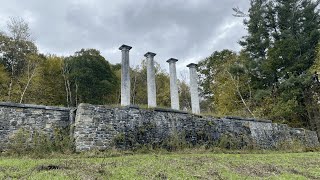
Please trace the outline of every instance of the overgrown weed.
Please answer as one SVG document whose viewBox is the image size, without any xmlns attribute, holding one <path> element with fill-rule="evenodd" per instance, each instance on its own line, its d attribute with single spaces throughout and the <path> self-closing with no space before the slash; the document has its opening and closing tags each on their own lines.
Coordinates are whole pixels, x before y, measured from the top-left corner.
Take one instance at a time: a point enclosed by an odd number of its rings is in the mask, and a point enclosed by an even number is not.
<svg viewBox="0 0 320 180">
<path fill-rule="evenodd" d="M 44 132 L 37 130 L 31 130 L 20 128 L 14 135 L 9 138 L 10 142 L 6 150 L 1 154 L 7 156 L 28 156 L 34 158 L 46 158 L 49 156 L 55 156 L 55 154 L 63 154 L 68 155 L 74 153 L 74 146 L 73 139 L 69 135 L 69 129 L 54 128 L 53 133 L 50 135 Z"/>
</svg>

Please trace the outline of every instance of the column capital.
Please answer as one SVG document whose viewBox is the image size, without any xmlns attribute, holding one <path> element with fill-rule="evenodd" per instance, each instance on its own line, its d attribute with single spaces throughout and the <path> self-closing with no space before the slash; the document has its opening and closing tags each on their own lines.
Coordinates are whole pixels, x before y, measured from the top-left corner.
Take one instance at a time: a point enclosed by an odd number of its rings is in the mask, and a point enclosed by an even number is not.
<svg viewBox="0 0 320 180">
<path fill-rule="evenodd" d="M 194 63 L 191 63 L 186 66 L 187 67 L 192 68 L 196 68 L 198 65 Z"/>
<path fill-rule="evenodd" d="M 178 61 L 178 59 L 172 58 L 171 58 L 166 61 L 166 62 L 170 63 L 174 63 Z"/>
<path fill-rule="evenodd" d="M 156 56 L 156 53 L 150 52 L 148 52 L 143 56 L 148 57 L 152 57 Z"/>
<path fill-rule="evenodd" d="M 120 49 L 118 50 L 128 50 L 132 49 L 132 47 L 124 44 L 118 48 Z"/>
</svg>

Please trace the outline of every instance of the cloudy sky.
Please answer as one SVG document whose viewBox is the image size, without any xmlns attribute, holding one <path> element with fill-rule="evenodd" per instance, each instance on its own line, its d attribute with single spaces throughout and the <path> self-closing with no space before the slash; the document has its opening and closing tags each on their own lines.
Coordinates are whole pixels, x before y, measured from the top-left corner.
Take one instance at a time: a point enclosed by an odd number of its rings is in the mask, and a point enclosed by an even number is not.
<svg viewBox="0 0 320 180">
<path fill-rule="evenodd" d="M 67 56 L 82 48 L 95 48 L 101 51 L 103 56 L 111 63 L 119 63 L 122 55 L 118 49 L 120 45 L 125 44 L 132 46 L 133 48 L 130 52 L 130 63 L 132 67 L 139 65 L 144 54 L 149 51 L 157 53 L 155 59 L 166 71 L 169 67 L 165 61 L 172 57 L 179 59 L 177 64 L 178 72 L 185 71 L 187 63 L 197 62 L 203 58 L 209 56 L 214 50 L 230 49 L 238 51 L 240 48 L 237 42 L 246 32 L 241 19 L 232 16 L 233 12 L 231 7 L 238 7 L 246 12 L 249 7 L 249 0 L 134 0 L 118 0 L 114 1 L 108 0 L 0 0 L 0 30 L 5 31 L 7 22 L 9 18 L 18 16 L 24 18 L 29 24 L 33 38 L 38 46 L 41 53 L 48 53 Z"/>
</svg>

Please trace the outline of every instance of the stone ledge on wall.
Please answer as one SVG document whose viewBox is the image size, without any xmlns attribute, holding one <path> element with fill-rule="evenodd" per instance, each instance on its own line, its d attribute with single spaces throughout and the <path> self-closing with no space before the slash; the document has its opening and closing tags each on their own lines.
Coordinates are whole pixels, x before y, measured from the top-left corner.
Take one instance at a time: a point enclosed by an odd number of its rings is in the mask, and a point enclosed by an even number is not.
<svg viewBox="0 0 320 180">
<path fill-rule="evenodd" d="M 188 112 L 179 110 L 172 109 L 166 108 L 161 108 L 157 107 L 152 109 L 155 111 L 162 112 L 163 112 L 179 113 L 180 114 L 190 114 Z"/>
<path fill-rule="evenodd" d="M 47 106 L 41 105 L 27 104 L 23 104 L 8 102 L 0 102 L 0 108 L 1 106 L 4 107 L 10 107 L 25 108 L 42 109 L 47 110 L 64 111 L 69 111 L 72 109 L 70 108 L 63 107 Z"/>
<path fill-rule="evenodd" d="M 250 118 L 246 118 L 231 116 L 228 116 L 224 117 L 225 119 L 236 120 L 249 121 L 253 121 L 265 123 L 272 123 L 272 121 L 270 120 L 260 119 Z"/>
</svg>

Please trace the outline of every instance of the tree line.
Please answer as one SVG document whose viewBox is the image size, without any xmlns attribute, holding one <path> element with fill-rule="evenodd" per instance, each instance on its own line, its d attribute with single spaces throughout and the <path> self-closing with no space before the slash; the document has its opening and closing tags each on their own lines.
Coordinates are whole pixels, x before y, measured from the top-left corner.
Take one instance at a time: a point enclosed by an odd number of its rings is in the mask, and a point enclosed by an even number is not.
<svg viewBox="0 0 320 180">
<path fill-rule="evenodd" d="M 319 102 L 320 98 L 319 85 L 317 74 L 320 70 L 320 25 L 319 0 L 251 0 L 249 12 L 243 12 L 238 8 L 234 8 L 235 18 L 243 18 L 248 34 L 238 41 L 242 48 L 240 52 L 236 52 L 229 50 L 216 51 L 206 58 L 201 60 L 197 69 L 199 76 L 199 87 L 201 94 L 201 111 L 219 116 L 224 116 L 228 115 L 271 119 L 275 122 L 286 123 L 294 127 L 307 127 L 311 129 L 320 128 Z M 27 23 L 23 19 L 17 18 L 11 18 L 8 22 L 7 33 L 0 33 L 0 101 L 65 106 L 75 106 L 81 103 L 104 104 L 120 104 L 120 92 L 121 64 L 111 64 L 95 49 L 82 49 L 67 57 L 62 57 L 54 55 L 46 55 L 39 53 L 37 47 L 30 37 L 30 30 Z M 147 104 L 146 73 L 145 59 L 140 65 L 131 69 L 131 103 L 142 105 Z M 156 64 L 157 101 L 159 106 L 170 107 L 170 89 L 169 75 L 160 66 Z M 190 109 L 190 96 L 189 89 L 185 79 L 179 81 L 180 106 L 184 110 Z"/>
<path fill-rule="evenodd" d="M 119 104 L 120 100 L 120 90 L 121 64 L 111 64 L 95 49 L 82 49 L 76 52 L 72 56 L 64 57 L 50 54 L 46 55 L 39 53 L 38 49 L 31 37 L 29 26 L 22 18 L 15 17 L 9 20 L 7 26 L 7 33 L 1 32 L 0 37 L 0 101 L 49 105 L 60 106 L 75 107 L 80 103 L 103 104 Z M 145 60 L 141 64 L 131 69 L 132 96 L 131 98 L 133 104 L 143 105 L 147 104 L 146 87 L 147 82 L 146 65 Z M 157 99 L 159 106 L 170 107 L 170 87 L 169 76 L 157 63 L 156 67 Z M 189 90 L 185 81 L 179 81 L 181 101 L 183 109 L 190 109 L 189 101 L 184 99 L 190 99 Z"/>
</svg>

